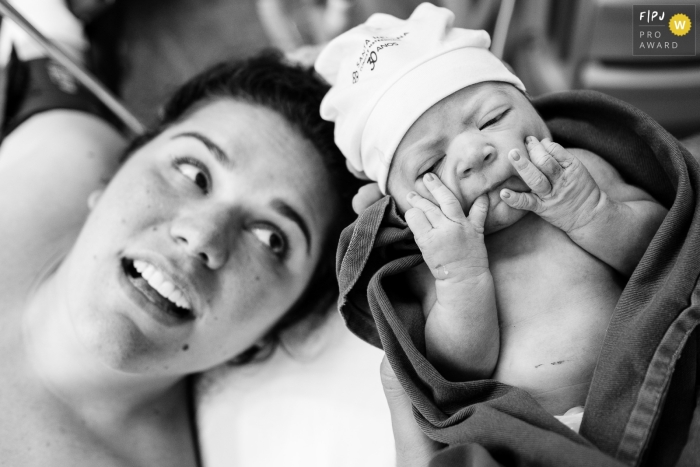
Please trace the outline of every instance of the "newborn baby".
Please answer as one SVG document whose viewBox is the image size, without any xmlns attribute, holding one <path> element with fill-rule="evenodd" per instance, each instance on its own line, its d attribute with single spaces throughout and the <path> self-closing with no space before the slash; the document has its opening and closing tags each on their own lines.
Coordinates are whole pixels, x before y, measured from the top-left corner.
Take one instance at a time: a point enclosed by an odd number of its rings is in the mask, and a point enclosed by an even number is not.
<svg viewBox="0 0 700 467">
<path fill-rule="evenodd" d="M 393 196 L 416 240 L 426 263 L 406 273 L 405 281 L 421 300 L 426 321 L 425 334 L 427 357 L 448 380 L 459 381 L 490 378 L 525 389 L 548 411 L 557 416 L 576 406 L 583 406 L 607 325 L 626 280 L 638 263 L 667 211 L 648 194 L 624 181 L 612 166 L 591 152 L 564 148 L 553 142 L 547 126 L 526 97 L 521 81 L 487 50 L 490 41 L 486 32 L 453 29 L 451 12 L 423 3 L 406 22 L 386 15 L 375 15 L 364 24 L 335 39 L 317 60 L 316 69 L 334 85 L 322 104 L 322 117 L 336 122 L 336 141 L 354 168 L 377 182 L 381 191 Z"/>
<path fill-rule="evenodd" d="M 386 186 L 402 211 L 426 262 L 409 273 L 407 280 L 421 297 L 426 318 L 426 356 L 448 379 L 461 380 L 491 378 L 526 389 L 551 413 L 559 414 L 574 406 L 583 405 L 609 319 L 628 276 L 636 266 L 666 211 L 643 191 L 625 183 L 611 166 L 590 152 L 565 149 L 550 140 L 548 129 L 524 96 L 511 85 L 489 82 L 466 87 L 433 106 L 414 123 L 397 148 Z"/>
</svg>

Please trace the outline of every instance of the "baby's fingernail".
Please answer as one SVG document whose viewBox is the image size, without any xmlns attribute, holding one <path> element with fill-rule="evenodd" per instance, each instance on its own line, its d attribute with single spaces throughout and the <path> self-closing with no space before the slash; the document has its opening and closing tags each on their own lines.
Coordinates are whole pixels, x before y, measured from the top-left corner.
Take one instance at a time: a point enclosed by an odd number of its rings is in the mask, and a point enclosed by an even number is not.
<svg viewBox="0 0 700 467">
<path fill-rule="evenodd" d="M 410 199 L 416 196 L 417 194 L 416 192 L 412 191 L 407 194 L 407 198 Z"/>
<path fill-rule="evenodd" d="M 519 151 L 515 150 L 514 150 L 510 152 L 510 154 L 511 158 L 515 161 L 519 161 L 520 160 L 520 156 Z"/>
<path fill-rule="evenodd" d="M 501 197 L 504 198 L 509 198 L 511 197 L 511 193 L 510 192 L 506 190 L 502 190 L 501 193 Z"/>
<path fill-rule="evenodd" d="M 535 143 L 537 139 L 532 136 L 528 136 L 526 139 L 527 144 L 530 145 Z"/>
<path fill-rule="evenodd" d="M 424 177 L 425 180 L 431 182 L 434 180 L 434 176 L 430 173 L 426 173 Z"/>
</svg>

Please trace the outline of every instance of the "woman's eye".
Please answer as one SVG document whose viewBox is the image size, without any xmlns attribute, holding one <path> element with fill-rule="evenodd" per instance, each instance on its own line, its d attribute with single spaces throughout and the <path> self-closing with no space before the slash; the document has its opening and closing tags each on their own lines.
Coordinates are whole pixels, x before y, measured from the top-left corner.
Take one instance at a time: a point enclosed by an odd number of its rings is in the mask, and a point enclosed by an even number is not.
<svg viewBox="0 0 700 467">
<path fill-rule="evenodd" d="M 261 226 L 256 226 L 251 229 L 252 232 L 260 242 L 264 244 L 272 253 L 279 257 L 283 257 L 287 250 L 287 242 L 285 236 L 276 229 L 270 226 L 260 225 Z"/>
<path fill-rule="evenodd" d="M 199 188 L 205 193 L 208 193 L 210 189 L 209 175 L 202 163 L 194 159 L 186 158 L 182 158 L 177 160 L 176 161 L 176 167 L 185 177 L 189 179 Z"/>
<path fill-rule="evenodd" d="M 510 110 L 511 109 L 508 109 L 495 117 L 489 120 L 478 129 L 482 130 L 496 123 L 502 119 Z"/>
</svg>

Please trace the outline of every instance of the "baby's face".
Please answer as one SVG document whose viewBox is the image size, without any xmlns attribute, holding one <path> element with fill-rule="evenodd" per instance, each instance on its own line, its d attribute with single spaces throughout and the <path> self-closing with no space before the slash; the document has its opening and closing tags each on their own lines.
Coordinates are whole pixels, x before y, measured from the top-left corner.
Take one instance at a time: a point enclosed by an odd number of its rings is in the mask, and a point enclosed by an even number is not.
<svg viewBox="0 0 700 467">
<path fill-rule="evenodd" d="M 400 143 L 393 158 L 387 185 L 388 193 L 393 196 L 402 212 L 411 209 L 406 197 L 409 192 L 414 191 L 437 204 L 423 183 L 422 176 L 428 172 L 435 173 L 456 196 L 466 214 L 476 198 L 487 193 L 490 203 L 485 228 L 487 235 L 513 224 L 524 216 L 527 212 L 512 209 L 500 199 L 499 192 L 504 188 L 520 191 L 530 191 L 507 158 L 508 152 L 516 147 L 526 158 L 528 153 L 524 141 L 527 136 L 534 136 L 540 139 L 551 136 L 544 122 L 524 95 L 510 84 L 487 82 L 467 87 L 447 97 L 430 108 L 413 124 Z"/>
</svg>

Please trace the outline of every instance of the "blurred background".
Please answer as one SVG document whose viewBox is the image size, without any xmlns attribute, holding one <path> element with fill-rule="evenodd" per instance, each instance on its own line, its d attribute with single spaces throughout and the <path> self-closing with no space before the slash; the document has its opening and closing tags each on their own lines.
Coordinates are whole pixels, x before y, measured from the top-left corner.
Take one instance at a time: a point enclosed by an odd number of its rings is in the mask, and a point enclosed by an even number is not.
<svg viewBox="0 0 700 467">
<path fill-rule="evenodd" d="M 184 80 L 219 60 L 246 56 L 271 46 L 290 52 L 323 44 L 336 35 L 362 22 L 375 12 L 384 12 L 406 19 L 421 0 L 65 0 L 73 12 L 87 22 L 89 35 L 97 46 L 92 57 L 99 67 L 98 74 L 126 103 L 127 107 L 146 123 L 152 122 L 165 97 Z M 628 101 L 649 113 L 679 138 L 700 132 L 700 35 L 691 30 L 696 37 L 696 55 L 689 57 L 646 57 L 632 55 L 633 4 L 656 4 L 664 2 L 639 0 L 435 0 L 431 2 L 454 11 L 458 26 L 487 30 L 493 37 L 493 51 L 511 65 L 524 82 L 533 97 L 547 92 L 582 88 L 599 90 Z M 694 29 L 700 0 L 683 0 L 683 4 L 695 4 Z"/>
</svg>

